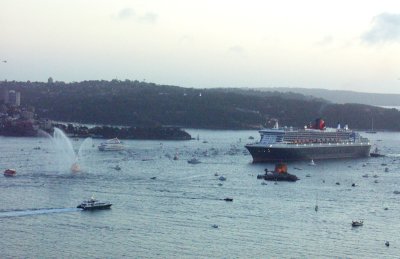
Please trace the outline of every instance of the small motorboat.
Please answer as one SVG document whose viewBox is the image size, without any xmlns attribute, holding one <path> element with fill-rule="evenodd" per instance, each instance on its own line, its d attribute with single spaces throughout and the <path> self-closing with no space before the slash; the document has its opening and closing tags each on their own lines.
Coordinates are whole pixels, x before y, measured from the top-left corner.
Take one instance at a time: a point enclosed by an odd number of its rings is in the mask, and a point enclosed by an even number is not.
<svg viewBox="0 0 400 259">
<path fill-rule="evenodd" d="M 315 166 L 316 165 L 313 159 L 312 158 L 309 164 L 309 166 Z"/>
<path fill-rule="evenodd" d="M 4 176 L 15 176 L 16 174 L 16 170 L 14 169 L 6 169 L 4 172 Z"/>
<path fill-rule="evenodd" d="M 83 202 L 76 207 L 85 210 L 93 210 L 106 209 L 110 209 L 110 208 L 112 204 L 108 202 L 101 202 L 97 200 L 93 197 L 92 197 L 88 200 Z"/>
<path fill-rule="evenodd" d="M 363 220 L 360 220 L 356 221 L 352 221 L 352 227 L 356 227 L 363 226 Z"/>
<path fill-rule="evenodd" d="M 192 164 L 198 164 L 202 162 L 198 160 L 199 159 L 193 158 L 187 161 L 189 162 L 187 163 Z"/>
</svg>

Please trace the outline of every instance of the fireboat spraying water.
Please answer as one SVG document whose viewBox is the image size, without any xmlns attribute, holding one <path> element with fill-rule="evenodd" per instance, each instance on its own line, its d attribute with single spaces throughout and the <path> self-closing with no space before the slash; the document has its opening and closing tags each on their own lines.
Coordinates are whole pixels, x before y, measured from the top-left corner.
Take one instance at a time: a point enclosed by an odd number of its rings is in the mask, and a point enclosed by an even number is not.
<svg viewBox="0 0 400 259">
<path fill-rule="evenodd" d="M 54 132 L 52 138 L 49 134 L 55 149 L 57 161 L 59 165 L 59 170 L 62 171 L 69 170 L 73 173 L 80 172 L 82 170 L 80 165 L 82 160 L 82 156 L 83 150 L 85 146 L 91 146 L 92 139 L 90 138 L 85 139 L 83 143 L 81 144 L 77 153 L 75 151 L 73 147 L 72 143 L 66 134 L 60 129 L 54 127 Z"/>
<path fill-rule="evenodd" d="M 74 173 L 80 172 L 80 170 L 81 170 L 79 165 L 78 162 L 74 162 L 76 163 L 73 163 L 71 167 L 71 171 Z"/>
</svg>

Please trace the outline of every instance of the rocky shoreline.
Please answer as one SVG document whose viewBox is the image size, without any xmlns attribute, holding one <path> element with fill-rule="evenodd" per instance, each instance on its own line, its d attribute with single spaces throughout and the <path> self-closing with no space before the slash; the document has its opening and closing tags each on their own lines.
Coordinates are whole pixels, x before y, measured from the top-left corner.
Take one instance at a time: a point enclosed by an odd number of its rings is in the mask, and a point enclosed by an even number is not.
<svg viewBox="0 0 400 259">
<path fill-rule="evenodd" d="M 86 126 L 76 126 L 72 124 L 62 124 L 58 123 L 53 125 L 53 127 L 56 127 L 64 131 L 68 136 L 76 138 L 84 138 L 88 137 L 108 139 L 116 137 L 120 139 L 131 139 L 154 140 L 191 140 L 192 138 L 190 134 L 178 127 L 168 126 L 146 127 L 124 127 L 102 126 L 95 126 L 90 128 Z"/>
<path fill-rule="evenodd" d="M 154 140 L 191 140 L 192 138 L 190 134 L 178 127 L 165 126 L 153 127 L 123 127 L 101 126 L 90 127 L 82 126 L 77 126 L 70 124 L 64 124 L 57 123 L 52 125 L 52 127 L 47 129 L 42 129 L 39 127 L 33 127 L 32 125 L 24 124 L 24 126 L 18 125 L 1 125 L 0 130 L 0 136 L 25 137 L 33 137 L 44 136 L 43 131 L 49 134 L 53 134 L 54 126 L 64 131 L 69 137 L 78 138 L 85 138 L 90 137 L 95 138 L 108 139 L 116 137 L 120 139 L 131 139 Z"/>
<path fill-rule="evenodd" d="M 56 122 L 38 115 L 34 106 L 21 103 L 21 97 L 22 95 L 20 90 L 10 89 L 4 87 L 0 81 L 0 136 L 25 137 L 39 137 L 53 134 L 55 127 L 63 130 L 69 137 L 78 138 L 84 138 L 88 137 L 110 139 L 110 138 L 131 139 L 160 140 L 189 140 L 193 138 L 190 135 L 179 127 L 173 126 L 163 126 L 159 123 L 148 124 L 145 126 L 119 126 L 96 126 L 90 127 L 83 125 L 75 125 L 71 123 L 62 123 Z"/>
<path fill-rule="evenodd" d="M 40 118 L 35 112 L 35 108 L 31 106 L 20 105 L 20 92 L 11 91 L 5 91 L 7 97 L 0 101 L 0 136 L 29 137 L 43 136 L 49 134 L 53 134 L 54 128 L 58 128 L 64 131 L 69 137 L 80 138 L 85 138 L 87 137 L 108 139 L 116 137 L 122 139 L 134 139 L 157 140 L 188 140 L 192 139 L 190 134 L 178 127 L 174 126 L 162 126 L 160 125 L 135 127 L 97 126 L 90 127 L 83 125 L 75 125 L 71 123 L 60 123 L 44 118 Z M 19 97 L 10 100 L 9 95 L 13 94 Z"/>
</svg>

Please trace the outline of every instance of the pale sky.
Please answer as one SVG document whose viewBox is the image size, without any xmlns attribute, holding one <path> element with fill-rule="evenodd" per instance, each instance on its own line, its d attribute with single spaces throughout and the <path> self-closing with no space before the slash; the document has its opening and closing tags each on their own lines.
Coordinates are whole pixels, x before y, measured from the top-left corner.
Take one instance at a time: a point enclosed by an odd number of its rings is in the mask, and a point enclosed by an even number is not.
<svg viewBox="0 0 400 259">
<path fill-rule="evenodd" d="M 70 81 L 125 79 L 199 88 L 222 87 L 293 87 L 318 88 L 383 93 L 400 93 L 400 0 L 331 0 L 245 0 L 36 0 L 0 0 L 0 80 L 35 81 L 46 81 L 50 77 L 57 81 Z"/>
</svg>

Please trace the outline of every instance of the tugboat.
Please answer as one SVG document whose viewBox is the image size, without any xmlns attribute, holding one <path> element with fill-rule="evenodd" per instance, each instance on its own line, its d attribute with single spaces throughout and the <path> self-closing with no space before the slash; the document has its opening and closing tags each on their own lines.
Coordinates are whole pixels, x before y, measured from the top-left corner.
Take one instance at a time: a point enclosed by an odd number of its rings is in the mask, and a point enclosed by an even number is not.
<svg viewBox="0 0 400 259">
<path fill-rule="evenodd" d="M 259 179 L 263 179 L 269 181 L 287 181 L 294 182 L 298 180 L 299 180 L 297 176 L 287 173 L 287 165 L 283 163 L 279 163 L 275 165 L 275 170 L 271 172 L 266 169 L 265 170 L 266 173 L 263 175 L 258 175 L 257 178 Z"/>
<path fill-rule="evenodd" d="M 4 176 L 15 176 L 16 174 L 16 170 L 14 169 L 6 169 L 4 172 Z"/>
<path fill-rule="evenodd" d="M 370 156 L 373 157 L 384 157 L 385 155 L 380 153 L 379 149 L 376 147 L 373 152 L 370 153 Z"/>
<path fill-rule="evenodd" d="M 88 200 L 83 202 L 76 207 L 85 210 L 93 210 L 106 209 L 110 209 L 110 208 L 112 204 L 108 202 L 101 202 L 97 200 L 93 197 L 92 197 Z"/>
</svg>

